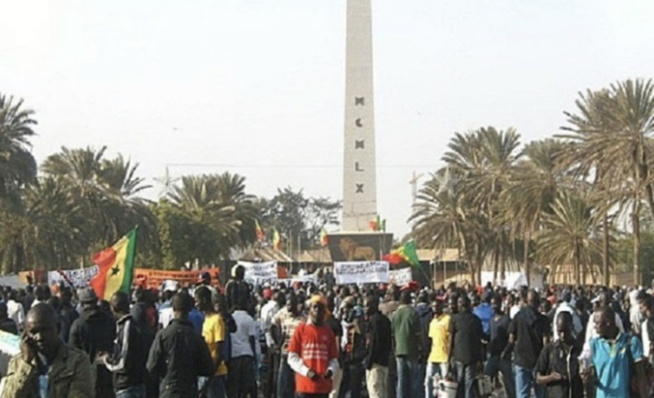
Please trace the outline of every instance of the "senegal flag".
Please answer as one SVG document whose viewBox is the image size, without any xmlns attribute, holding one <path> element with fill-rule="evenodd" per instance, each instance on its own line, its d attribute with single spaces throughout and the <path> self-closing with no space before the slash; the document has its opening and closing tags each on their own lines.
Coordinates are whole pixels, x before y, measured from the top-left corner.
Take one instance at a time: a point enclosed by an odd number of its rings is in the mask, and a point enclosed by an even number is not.
<svg viewBox="0 0 654 398">
<path fill-rule="evenodd" d="M 91 286 L 100 300 L 110 300 L 112 295 L 119 290 L 129 294 L 131 288 L 134 272 L 135 253 L 137 230 L 133 229 L 112 246 L 103 250 L 92 257 L 93 262 L 99 267 L 98 273 L 90 282 Z"/>
</svg>

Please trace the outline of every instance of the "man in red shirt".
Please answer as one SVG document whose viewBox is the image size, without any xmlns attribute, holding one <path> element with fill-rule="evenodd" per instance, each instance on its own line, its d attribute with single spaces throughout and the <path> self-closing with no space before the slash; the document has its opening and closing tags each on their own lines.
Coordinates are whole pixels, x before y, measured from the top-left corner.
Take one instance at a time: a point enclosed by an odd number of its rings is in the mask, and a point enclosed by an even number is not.
<svg viewBox="0 0 654 398">
<path fill-rule="evenodd" d="M 326 317 L 326 300 L 321 296 L 314 296 L 310 299 L 309 310 L 309 322 L 301 324 L 296 328 L 288 347 L 288 364 L 296 373 L 295 379 L 296 385 L 295 391 L 298 398 L 327 398 L 332 389 L 332 376 L 338 368 L 338 351 L 334 335 L 330 328 L 323 323 Z"/>
</svg>

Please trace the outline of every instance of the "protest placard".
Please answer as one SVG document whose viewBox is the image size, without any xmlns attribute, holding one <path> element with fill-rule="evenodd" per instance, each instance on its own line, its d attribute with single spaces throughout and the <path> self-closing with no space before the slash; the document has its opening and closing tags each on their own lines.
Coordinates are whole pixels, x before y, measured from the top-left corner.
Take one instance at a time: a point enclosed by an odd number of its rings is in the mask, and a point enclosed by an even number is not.
<svg viewBox="0 0 654 398">
<path fill-rule="evenodd" d="M 387 283 L 389 279 L 389 262 L 373 261 L 371 262 L 334 262 L 333 273 L 337 284 L 349 284 L 372 283 Z"/>
<path fill-rule="evenodd" d="M 413 280 L 412 276 L 412 272 L 411 268 L 407 267 L 402 269 L 397 270 L 393 270 L 389 272 L 389 284 L 394 284 L 400 287 L 404 286 L 408 284 Z"/>
<path fill-rule="evenodd" d="M 85 288 L 89 286 L 89 281 L 98 274 L 99 270 L 98 266 L 91 266 L 93 267 L 69 270 L 48 271 L 48 283 L 50 286 L 62 283 L 66 286 L 69 286 L 68 280 L 72 283 L 75 289 Z"/>
<path fill-rule="evenodd" d="M 238 261 L 238 265 L 243 266 L 245 270 L 244 280 L 254 285 L 261 285 L 266 282 L 273 283 L 277 281 L 278 277 L 278 272 L 277 263 L 273 261 L 267 262 L 255 263 L 242 261 Z"/>
</svg>

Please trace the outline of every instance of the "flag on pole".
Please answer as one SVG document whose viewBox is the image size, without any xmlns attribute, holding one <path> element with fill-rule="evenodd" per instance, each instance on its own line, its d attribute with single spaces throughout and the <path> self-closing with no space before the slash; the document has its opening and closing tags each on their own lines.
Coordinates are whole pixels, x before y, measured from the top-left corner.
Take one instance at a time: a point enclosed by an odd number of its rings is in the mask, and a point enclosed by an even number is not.
<svg viewBox="0 0 654 398">
<path fill-rule="evenodd" d="M 119 240 L 111 247 L 105 249 L 100 252 L 93 255 L 92 260 L 99 268 L 98 273 L 90 282 L 91 286 L 100 300 L 110 300 L 113 294 L 118 291 L 122 291 L 129 294 L 133 280 L 136 249 L 137 228 L 135 228 Z"/>
<path fill-rule="evenodd" d="M 386 221 L 385 219 L 382 220 L 378 214 L 374 219 L 369 222 L 369 226 L 372 231 L 385 231 L 386 227 L 385 225 Z"/>
<path fill-rule="evenodd" d="M 255 219 L 255 230 L 257 238 L 258 241 L 261 242 L 263 241 L 265 236 L 264 232 L 259 223 L 258 220 Z"/>
<path fill-rule="evenodd" d="M 383 256 L 383 260 L 387 261 L 391 264 L 396 265 L 404 261 L 415 267 L 420 267 L 420 261 L 418 257 L 414 241 L 410 240 L 401 247 L 395 250 L 390 253 Z"/>
<path fill-rule="evenodd" d="M 323 248 L 324 247 L 328 245 L 328 236 L 327 232 L 325 228 L 322 228 L 320 235 L 320 244 Z"/>
<path fill-rule="evenodd" d="M 281 242 L 281 237 L 279 232 L 275 227 L 273 230 L 273 238 L 272 242 L 273 246 L 273 249 L 277 251 L 281 251 L 282 241 Z"/>
</svg>

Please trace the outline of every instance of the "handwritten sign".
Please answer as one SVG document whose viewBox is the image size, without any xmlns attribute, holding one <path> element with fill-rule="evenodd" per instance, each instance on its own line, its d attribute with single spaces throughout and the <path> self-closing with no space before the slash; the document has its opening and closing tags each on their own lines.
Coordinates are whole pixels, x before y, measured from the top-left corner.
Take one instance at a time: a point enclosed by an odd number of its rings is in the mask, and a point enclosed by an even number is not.
<svg viewBox="0 0 654 398">
<path fill-rule="evenodd" d="M 393 270 L 389 272 L 389 284 L 394 284 L 400 287 L 405 286 L 413 281 L 411 268 L 404 268 L 397 270 Z"/>
<path fill-rule="evenodd" d="M 50 286 L 62 283 L 67 286 L 69 286 L 68 281 L 72 283 L 75 289 L 83 288 L 89 286 L 89 281 L 98 274 L 99 270 L 98 265 L 86 268 L 69 270 L 51 271 L 48 272 L 48 283 Z"/>
<path fill-rule="evenodd" d="M 278 272 L 277 263 L 273 261 L 257 263 L 239 261 L 237 265 L 243 266 L 245 269 L 244 279 L 245 281 L 254 285 L 261 285 L 267 282 L 272 283 L 276 282 L 278 278 Z"/>
<path fill-rule="evenodd" d="M 373 261 L 369 261 L 367 262 L 338 262 L 334 263 L 333 272 L 337 284 L 380 283 L 387 283 L 389 279 L 389 262 Z"/>
</svg>

